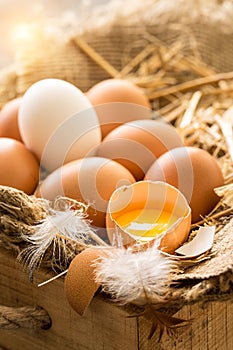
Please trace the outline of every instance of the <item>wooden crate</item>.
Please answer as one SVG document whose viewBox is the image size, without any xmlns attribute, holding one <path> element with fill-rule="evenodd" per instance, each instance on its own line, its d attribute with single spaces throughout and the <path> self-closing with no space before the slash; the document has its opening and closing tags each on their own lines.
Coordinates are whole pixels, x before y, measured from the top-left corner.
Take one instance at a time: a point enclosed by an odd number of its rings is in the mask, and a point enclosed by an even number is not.
<svg viewBox="0 0 233 350">
<path fill-rule="evenodd" d="M 147 339 L 151 324 L 143 318 L 127 318 L 126 311 L 100 296 L 94 298 L 85 315 L 81 317 L 71 309 L 64 295 L 64 279 L 60 278 L 39 288 L 37 284 L 48 279 L 49 275 L 43 271 L 36 272 L 34 283 L 29 283 L 27 275 L 8 251 L 0 249 L 0 304 L 3 305 L 16 307 L 28 305 L 38 305 L 46 309 L 52 320 L 52 326 L 49 330 L 20 328 L 15 330 L 0 329 L 0 350 L 19 350 L 106 350 L 150 350 L 154 349 L 165 350 L 197 350 L 201 349 L 224 350 L 233 349 L 233 304 L 229 302 L 210 303 L 204 308 L 198 303 L 191 306 L 186 306 L 175 315 L 187 319 L 193 319 L 191 326 L 179 330 L 177 337 L 173 339 L 166 335 L 163 336 L 162 341 L 158 344 L 158 334 L 155 334 L 151 340 Z"/>
</svg>

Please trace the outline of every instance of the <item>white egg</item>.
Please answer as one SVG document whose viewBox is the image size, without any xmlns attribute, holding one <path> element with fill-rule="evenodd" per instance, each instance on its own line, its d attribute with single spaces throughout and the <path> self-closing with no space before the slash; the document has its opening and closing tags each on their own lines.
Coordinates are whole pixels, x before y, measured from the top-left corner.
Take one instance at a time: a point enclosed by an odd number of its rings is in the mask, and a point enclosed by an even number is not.
<svg viewBox="0 0 233 350">
<path fill-rule="evenodd" d="M 42 166 L 50 172 L 57 168 L 70 161 L 81 158 L 92 152 L 90 151 L 101 142 L 101 133 L 98 118 L 94 109 L 89 101 L 83 92 L 75 86 L 70 83 L 63 80 L 50 78 L 41 80 L 33 84 L 26 92 L 23 97 L 19 112 L 19 127 L 22 137 L 24 143 L 36 156 L 40 161 Z"/>
</svg>

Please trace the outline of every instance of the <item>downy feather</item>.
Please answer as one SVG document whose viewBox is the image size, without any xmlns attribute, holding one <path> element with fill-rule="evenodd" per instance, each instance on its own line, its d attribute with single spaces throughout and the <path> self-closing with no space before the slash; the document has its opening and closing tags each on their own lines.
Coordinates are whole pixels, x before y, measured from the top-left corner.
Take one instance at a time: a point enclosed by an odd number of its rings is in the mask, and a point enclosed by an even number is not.
<svg viewBox="0 0 233 350">
<path fill-rule="evenodd" d="M 28 267 L 31 278 L 34 270 L 39 266 L 48 249 L 52 247 L 53 256 L 57 256 L 56 260 L 58 260 L 61 256 L 64 263 L 64 269 L 68 266 L 64 260 L 68 259 L 67 254 L 68 249 L 66 249 L 67 243 L 71 246 L 74 252 L 77 246 L 104 244 L 91 227 L 89 220 L 86 219 L 86 214 L 82 207 L 80 210 L 74 210 L 67 206 L 66 205 L 65 210 L 60 210 L 49 208 L 47 217 L 39 223 L 33 226 L 33 235 L 23 235 L 23 239 L 29 243 L 29 244 L 20 254 L 18 258 Z"/>
<path fill-rule="evenodd" d="M 145 301 L 145 305 L 150 300 L 156 303 L 163 303 L 166 299 L 166 295 L 169 289 L 169 285 L 171 281 L 171 273 L 178 270 L 177 264 L 172 260 L 164 256 L 158 250 L 156 246 L 148 249 L 145 251 L 141 251 L 136 253 L 131 250 L 122 249 L 118 249 L 117 252 L 107 256 L 100 260 L 95 262 L 96 268 L 96 281 L 102 285 L 104 291 L 111 294 L 118 302 L 125 304 L 134 302 L 135 303 Z"/>
</svg>

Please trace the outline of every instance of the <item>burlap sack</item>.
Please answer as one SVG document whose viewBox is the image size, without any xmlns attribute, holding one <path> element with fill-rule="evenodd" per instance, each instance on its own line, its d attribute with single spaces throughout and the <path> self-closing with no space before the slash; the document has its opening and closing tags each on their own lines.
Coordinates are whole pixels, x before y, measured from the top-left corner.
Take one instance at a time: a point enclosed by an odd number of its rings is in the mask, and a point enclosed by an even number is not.
<svg viewBox="0 0 233 350">
<path fill-rule="evenodd" d="M 147 43 L 153 41 L 158 44 L 159 40 L 169 46 L 181 37 L 183 43 L 182 52 L 199 55 L 202 60 L 209 66 L 213 67 L 216 72 L 231 71 L 233 67 L 232 56 L 233 39 L 232 34 L 233 28 L 232 24 L 233 6 L 232 1 L 219 1 L 215 0 L 199 1 L 192 0 L 188 1 L 155 0 L 137 1 L 129 0 L 125 2 L 114 1 L 86 16 L 77 15 L 77 20 L 71 23 L 66 20 L 42 22 L 35 23 L 31 33 L 31 39 L 15 44 L 15 64 L 3 70 L 0 76 L 0 102 L 3 103 L 13 97 L 24 93 L 31 84 L 40 79 L 50 77 L 65 79 L 76 85 L 81 89 L 85 91 L 97 82 L 121 71 L 128 61 L 144 48 Z M 72 40 L 77 37 L 81 38 L 88 44 L 111 65 L 115 68 L 116 72 L 112 73 L 107 72 L 97 64 Z"/>
</svg>

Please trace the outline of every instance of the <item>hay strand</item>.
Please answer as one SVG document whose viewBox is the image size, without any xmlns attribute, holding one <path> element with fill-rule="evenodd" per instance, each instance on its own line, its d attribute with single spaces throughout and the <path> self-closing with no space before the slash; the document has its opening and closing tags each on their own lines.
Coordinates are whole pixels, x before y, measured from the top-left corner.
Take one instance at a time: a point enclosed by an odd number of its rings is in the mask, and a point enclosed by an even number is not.
<svg viewBox="0 0 233 350">
<path fill-rule="evenodd" d="M 119 72 L 107 61 L 99 54 L 85 41 L 79 37 L 75 37 L 71 38 L 71 42 L 72 42 L 77 46 L 100 67 L 104 70 L 113 78 L 119 76 Z"/>
<path fill-rule="evenodd" d="M 229 72 L 225 73 L 220 73 L 205 77 L 198 78 L 191 81 L 189 81 L 161 90 L 162 91 L 153 92 L 150 94 L 148 94 L 149 99 L 151 100 L 155 99 L 169 95 L 176 94 L 179 92 L 187 91 L 188 90 L 197 88 L 204 85 L 216 83 L 222 80 L 229 80 L 233 79 L 233 72 Z"/>
</svg>

